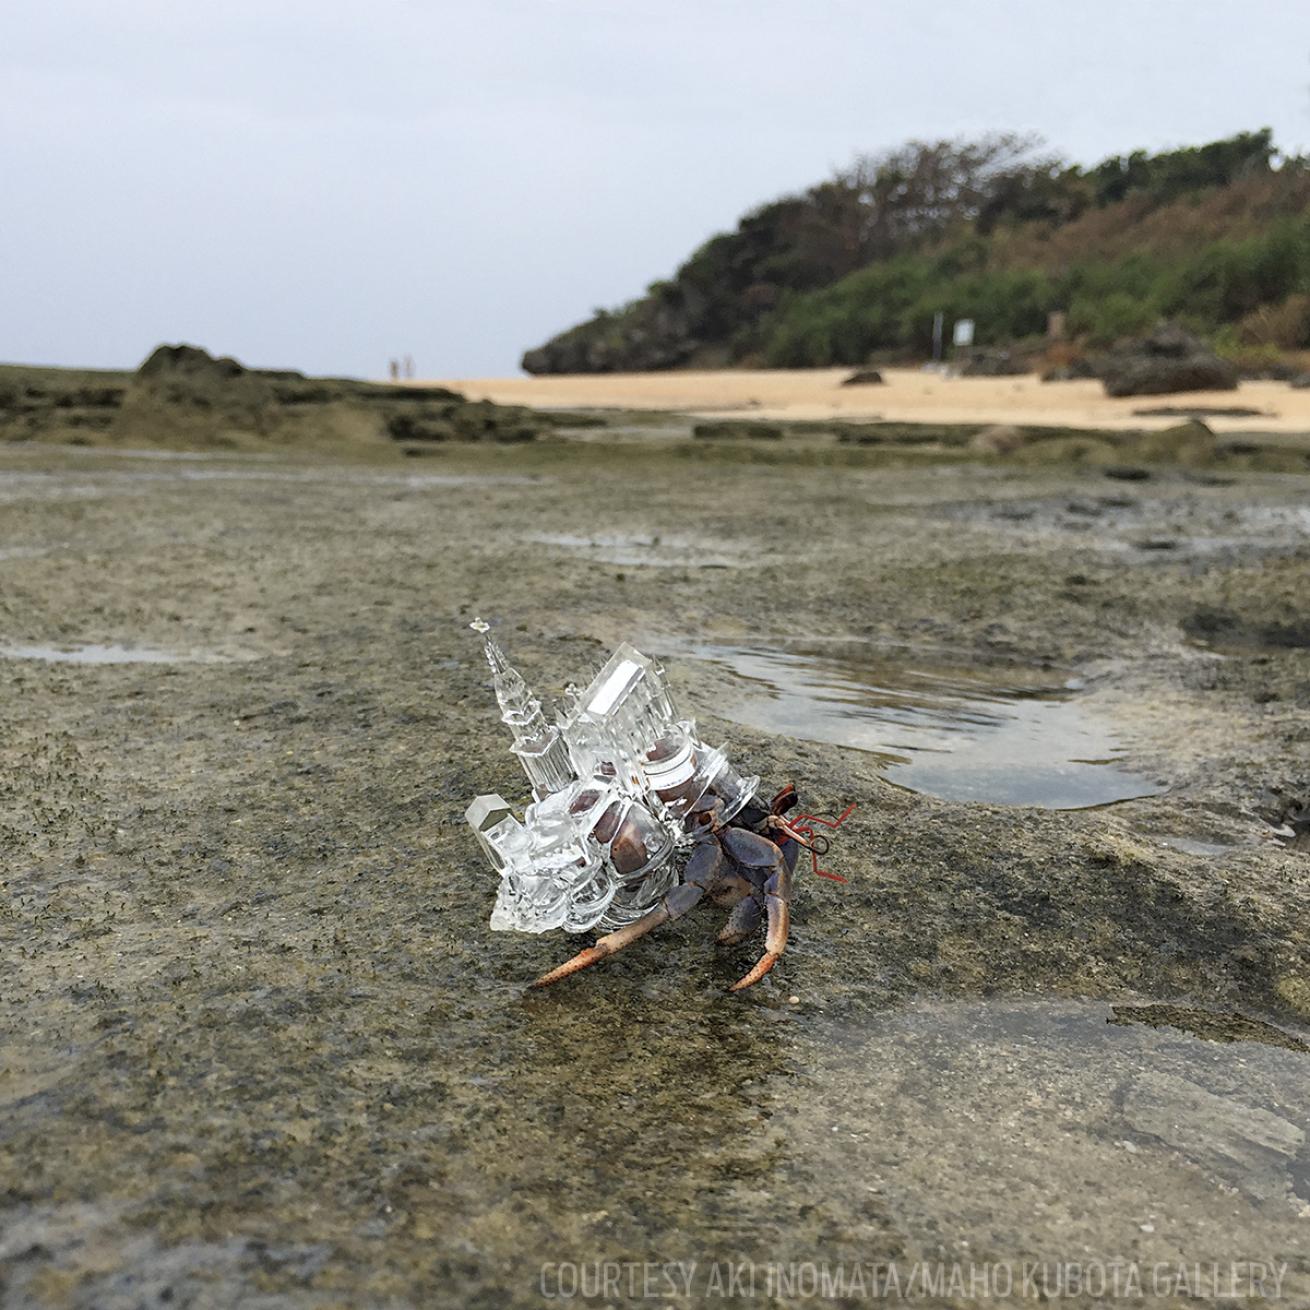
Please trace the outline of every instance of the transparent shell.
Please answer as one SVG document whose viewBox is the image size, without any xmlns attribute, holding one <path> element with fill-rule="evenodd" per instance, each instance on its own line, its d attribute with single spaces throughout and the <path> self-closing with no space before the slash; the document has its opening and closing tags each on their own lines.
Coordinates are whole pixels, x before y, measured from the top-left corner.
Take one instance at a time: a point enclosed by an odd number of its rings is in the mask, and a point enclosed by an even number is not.
<svg viewBox="0 0 1310 1310">
<path fill-rule="evenodd" d="M 484 634 L 497 702 L 534 795 L 521 824 L 500 795 L 479 796 L 465 814 L 501 883 L 491 921 L 492 929 L 540 932 L 555 928 L 578 932 L 622 926 L 648 913 L 679 880 L 678 857 L 689 844 L 683 821 L 699 799 L 712 788 L 731 818 L 753 795 L 759 779 L 743 777 L 732 768 L 723 749 L 711 749 L 697 738 L 694 720 L 679 718 L 660 665 L 627 643 L 620 645 L 583 691 L 571 685 L 552 725 L 547 721 L 542 705 L 478 620 L 473 627 Z"/>
</svg>

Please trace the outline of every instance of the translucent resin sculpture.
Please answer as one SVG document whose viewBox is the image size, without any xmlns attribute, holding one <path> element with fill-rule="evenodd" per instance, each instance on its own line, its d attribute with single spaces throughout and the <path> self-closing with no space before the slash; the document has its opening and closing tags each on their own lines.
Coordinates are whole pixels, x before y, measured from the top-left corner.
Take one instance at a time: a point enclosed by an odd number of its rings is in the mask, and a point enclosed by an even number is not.
<svg viewBox="0 0 1310 1310">
<path fill-rule="evenodd" d="M 694 720 L 679 717 L 659 664 L 627 643 L 622 643 L 583 691 L 570 685 L 554 723 L 479 619 L 471 626 L 483 636 L 497 702 L 534 796 L 521 822 L 504 799 L 494 794 L 476 797 L 465 815 L 501 883 L 491 921 L 492 929 L 540 932 L 559 927 L 571 932 L 617 928 L 646 914 L 678 881 L 678 856 L 689 844 L 682 820 L 709 790 L 723 800 L 725 820 L 735 816 L 753 795 L 759 778 L 743 778 L 732 768 L 723 749 L 711 749 L 698 739 Z"/>
</svg>

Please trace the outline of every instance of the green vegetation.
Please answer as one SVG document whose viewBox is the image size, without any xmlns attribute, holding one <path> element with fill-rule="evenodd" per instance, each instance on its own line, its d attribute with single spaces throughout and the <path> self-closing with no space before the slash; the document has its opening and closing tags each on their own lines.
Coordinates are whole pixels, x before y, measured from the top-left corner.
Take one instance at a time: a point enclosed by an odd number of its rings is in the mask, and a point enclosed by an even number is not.
<svg viewBox="0 0 1310 1310">
<path fill-rule="evenodd" d="M 1069 332 L 1097 346 L 1144 330 L 1164 316 L 1211 336 L 1226 327 L 1225 339 L 1236 343 L 1294 348 L 1310 346 L 1310 219 L 1281 219 L 1260 235 L 1239 240 L 1216 240 L 1191 251 L 1169 255 L 1145 252 L 1102 261 L 1093 256 L 1064 268 L 996 267 L 976 239 L 930 254 L 908 255 L 860 270 L 827 288 L 788 300 L 770 322 L 759 346 L 766 363 L 789 367 L 858 363 L 881 350 L 925 351 L 930 343 L 933 314 L 976 319 L 980 344 L 1001 344 L 1043 333 L 1049 310 L 1067 310 Z"/>
<path fill-rule="evenodd" d="M 1093 346 L 1106 344 L 1169 316 L 1230 350 L 1310 347 L 1310 160 L 1278 158 L 1268 129 L 1197 147 L 1111 158 L 1087 170 L 1038 153 L 1027 139 L 996 135 L 977 142 L 916 143 L 856 165 L 808 191 L 762 207 L 699 248 L 674 276 L 619 310 L 598 315 L 525 356 L 529 372 L 595 371 L 738 363 L 801 366 L 860 363 L 876 352 L 922 355 L 929 349 L 934 314 L 975 318 L 980 345 L 1007 344 L 1044 333 L 1050 311 L 1066 311 L 1069 331 Z"/>
</svg>

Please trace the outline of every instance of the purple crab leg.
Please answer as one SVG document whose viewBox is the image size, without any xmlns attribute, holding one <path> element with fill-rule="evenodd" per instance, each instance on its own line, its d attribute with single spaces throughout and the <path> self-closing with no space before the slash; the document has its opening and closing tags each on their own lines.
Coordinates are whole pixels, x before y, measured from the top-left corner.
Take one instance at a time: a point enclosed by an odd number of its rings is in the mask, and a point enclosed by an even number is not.
<svg viewBox="0 0 1310 1310">
<path fill-rule="evenodd" d="M 739 991 L 754 985 L 770 971 L 785 952 L 789 930 L 789 906 L 791 887 L 791 874 L 786 856 L 777 844 L 762 836 L 741 828 L 730 828 L 719 833 L 724 849 L 733 861 L 746 870 L 769 870 L 762 889 L 768 924 L 765 952 L 750 971 L 731 987 L 730 991 Z"/>
<path fill-rule="evenodd" d="M 734 945 L 744 940 L 758 927 L 764 912 L 764 897 L 761 889 L 753 889 L 751 893 L 737 903 L 717 938 L 718 943 L 725 945 Z"/>
</svg>

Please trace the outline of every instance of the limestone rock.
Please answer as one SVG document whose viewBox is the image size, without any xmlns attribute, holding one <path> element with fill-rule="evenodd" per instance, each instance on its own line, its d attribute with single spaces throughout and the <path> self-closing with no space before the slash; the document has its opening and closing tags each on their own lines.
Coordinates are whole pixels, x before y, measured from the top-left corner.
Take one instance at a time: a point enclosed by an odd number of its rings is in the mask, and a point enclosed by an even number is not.
<svg viewBox="0 0 1310 1310">
<path fill-rule="evenodd" d="M 969 443 L 969 449 L 992 454 L 1009 455 L 1026 444 L 1026 436 L 1019 427 L 1011 425 L 994 425 L 981 430 L 972 437 Z"/>
<path fill-rule="evenodd" d="M 1215 354 L 1199 340 L 1175 325 L 1165 323 L 1146 337 L 1125 342 L 1106 355 L 1101 361 L 1098 368 L 1106 393 L 1115 397 L 1164 394 L 1192 391 L 1235 390 L 1239 384 L 1238 368 Z"/>
<path fill-rule="evenodd" d="M 1126 1090 L 1123 1108 L 1125 1120 L 1135 1131 L 1159 1139 L 1209 1173 L 1262 1200 L 1283 1196 L 1290 1190 L 1287 1168 L 1306 1143 L 1306 1130 L 1276 1114 L 1212 1092 L 1182 1077 L 1158 1072 L 1145 1072 L 1135 1078 Z"/>
</svg>

